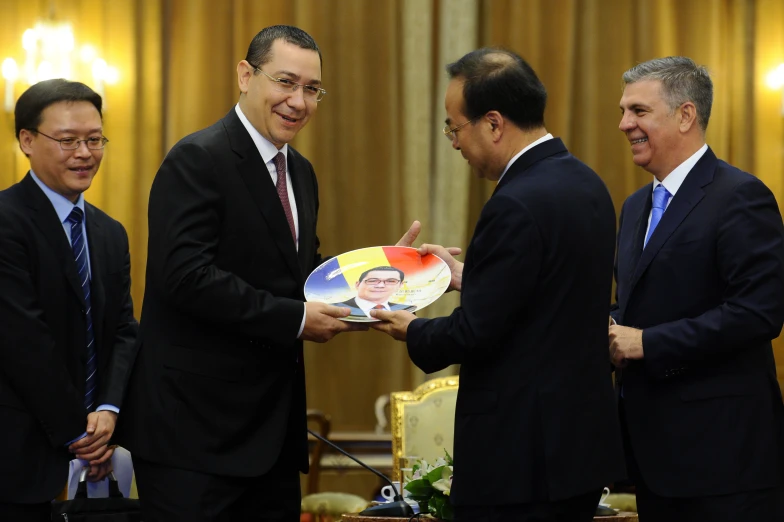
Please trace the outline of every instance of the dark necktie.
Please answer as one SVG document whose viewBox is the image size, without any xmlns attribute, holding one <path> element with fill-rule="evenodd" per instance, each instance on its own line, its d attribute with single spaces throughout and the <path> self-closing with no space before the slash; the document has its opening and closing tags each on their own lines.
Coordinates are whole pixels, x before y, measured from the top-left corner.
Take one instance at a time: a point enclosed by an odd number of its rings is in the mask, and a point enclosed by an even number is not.
<svg viewBox="0 0 784 522">
<path fill-rule="evenodd" d="M 87 355 L 85 393 L 84 405 L 88 412 L 93 411 L 97 382 L 97 368 L 96 351 L 91 312 L 90 281 L 87 258 L 86 242 L 82 230 L 83 212 L 80 208 L 75 206 L 68 217 L 71 227 L 71 243 L 85 302 L 86 340 Z"/>
<path fill-rule="evenodd" d="M 277 175 L 276 189 L 292 234 L 295 244 L 297 240 L 296 235 L 296 230 L 288 195 L 286 179 L 286 158 L 280 151 L 273 159 L 276 167 Z"/>
<path fill-rule="evenodd" d="M 667 203 L 671 196 L 671 195 L 664 186 L 660 183 L 653 192 L 653 200 L 650 224 L 648 232 L 645 239 L 644 248 L 649 240 L 660 221 L 667 206 Z"/>
<path fill-rule="evenodd" d="M 288 196 L 286 177 L 286 159 L 283 153 L 279 152 L 273 159 L 277 173 L 276 189 L 284 211 L 295 245 L 296 246 L 297 242 L 296 231 L 292 212 Z M 302 345 L 300 344 L 298 351 L 296 364 L 299 371 L 304 375 L 304 357 Z"/>
</svg>

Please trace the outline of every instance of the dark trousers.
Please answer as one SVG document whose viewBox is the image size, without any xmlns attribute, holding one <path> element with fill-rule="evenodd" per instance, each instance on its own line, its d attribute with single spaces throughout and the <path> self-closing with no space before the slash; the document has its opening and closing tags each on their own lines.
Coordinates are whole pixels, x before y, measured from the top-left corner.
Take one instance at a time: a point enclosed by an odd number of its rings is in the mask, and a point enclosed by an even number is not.
<svg viewBox="0 0 784 522">
<path fill-rule="evenodd" d="M 507 522 L 511 521 L 520 522 L 588 522 L 592 521 L 601 496 L 601 490 L 559 501 L 530 503 L 498 506 L 454 506 L 455 522 Z"/>
<path fill-rule="evenodd" d="M 0 503 L 0 522 L 49 522 L 51 515 L 51 502 L 37 504 L 20 504 Z"/>
<path fill-rule="evenodd" d="M 724 495 L 678 498 L 660 496 L 651 491 L 643 478 L 634 455 L 627 427 L 624 402 L 621 398 L 619 406 L 623 440 L 629 477 L 635 484 L 638 513 L 640 522 L 691 522 L 695 521 L 726 522 L 781 522 L 784 518 L 784 487 L 747 491 Z"/>
<path fill-rule="evenodd" d="M 134 457 L 133 462 L 144 522 L 298 522 L 300 517 L 300 478 L 296 465 L 279 460 L 268 473 L 259 477 L 224 477 L 165 466 Z"/>
</svg>

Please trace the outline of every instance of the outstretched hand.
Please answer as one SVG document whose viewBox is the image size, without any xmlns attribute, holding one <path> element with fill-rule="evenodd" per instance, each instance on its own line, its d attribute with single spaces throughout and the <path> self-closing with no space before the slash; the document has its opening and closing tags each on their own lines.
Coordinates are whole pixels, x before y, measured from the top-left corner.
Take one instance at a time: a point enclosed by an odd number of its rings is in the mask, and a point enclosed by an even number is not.
<svg viewBox="0 0 784 522">
<path fill-rule="evenodd" d="M 421 231 L 421 223 L 417 220 L 415 220 L 407 231 L 394 246 L 412 247 L 418 236 Z M 451 256 L 459 255 L 462 253 L 462 249 L 458 247 L 440 247 L 445 249 Z M 421 250 L 419 254 L 422 254 Z"/>
<path fill-rule="evenodd" d="M 464 264 L 455 259 L 449 249 L 439 245 L 423 244 L 418 249 L 419 254 L 423 256 L 427 254 L 433 254 L 439 257 L 447 264 L 451 272 L 451 279 L 448 291 L 455 290 L 460 291 L 462 287 L 462 274 Z"/>
<path fill-rule="evenodd" d="M 394 311 L 371 310 L 369 315 L 384 322 L 378 322 L 370 323 L 370 327 L 383 332 L 400 341 L 405 341 L 407 336 L 407 331 L 409 324 L 417 317 L 413 314 L 406 311 Z"/>
<path fill-rule="evenodd" d="M 347 316 L 351 313 L 349 308 L 340 307 L 318 302 L 305 302 L 306 314 L 305 324 L 300 339 L 313 341 L 323 343 L 331 339 L 336 335 L 343 332 L 354 331 L 367 331 L 368 327 L 362 324 L 345 322 L 338 319 Z"/>
</svg>

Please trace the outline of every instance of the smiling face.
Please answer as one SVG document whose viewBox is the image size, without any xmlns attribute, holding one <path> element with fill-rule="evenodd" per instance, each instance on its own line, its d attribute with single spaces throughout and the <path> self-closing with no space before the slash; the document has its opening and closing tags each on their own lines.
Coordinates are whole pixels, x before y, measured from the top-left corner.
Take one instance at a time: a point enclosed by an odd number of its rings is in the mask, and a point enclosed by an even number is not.
<svg viewBox="0 0 784 522">
<path fill-rule="evenodd" d="M 311 116 L 316 111 L 318 104 L 315 100 L 304 98 L 302 87 L 291 93 L 280 92 L 275 82 L 254 69 L 247 61 L 243 60 L 237 66 L 239 88 L 242 94 L 239 102 L 241 110 L 263 137 L 275 145 L 279 149 L 291 141 L 306 124 Z M 302 48 L 279 39 L 273 42 L 271 50 L 271 59 L 259 68 L 274 78 L 286 78 L 298 83 L 308 85 L 321 86 L 321 64 L 318 52 Z"/>
<path fill-rule="evenodd" d="M 387 302 L 389 298 L 397 292 L 400 286 L 400 275 L 398 271 L 380 270 L 371 270 L 363 280 L 356 283 L 357 296 L 368 301 L 381 304 Z"/>
<path fill-rule="evenodd" d="M 92 103 L 84 101 L 77 102 L 57 102 L 44 109 L 41 114 L 41 120 L 36 133 L 24 128 L 20 131 L 19 140 L 22 151 L 28 156 L 32 170 L 41 181 L 49 188 L 73 202 L 77 200 L 80 194 L 89 188 L 102 160 L 104 150 L 90 150 L 83 141 L 76 150 L 63 150 L 58 142 L 41 134 L 46 134 L 57 139 L 72 137 L 83 139 L 102 136 L 102 123 L 100 114 Z"/>
<path fill-rule="evenodd" d="M 672 110 L 662 95 L 661 81 L 656 80 L 645 80 L 626 85 L 620 104 L 622 115 L 619 128 L 626 136 L 630 144 L 634 163 L 652 174 L 661 180 L 689 157 L 682 152 L 684 147 L 683 122 L 681 107 Z"/>
</svg>

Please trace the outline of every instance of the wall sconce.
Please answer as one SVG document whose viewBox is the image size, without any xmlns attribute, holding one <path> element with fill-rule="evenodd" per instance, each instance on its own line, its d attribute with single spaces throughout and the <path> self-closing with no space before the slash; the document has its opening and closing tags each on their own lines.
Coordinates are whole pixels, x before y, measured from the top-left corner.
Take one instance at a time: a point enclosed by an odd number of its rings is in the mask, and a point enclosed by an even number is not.
<svg viewBox="0 0 784 522">
<path fill-rule="evenodd" d="M 767 78 L 767 82 L 768 86 L 774 89 L 782 91 L 782 105 L 781 109 L 782 113 L 782 116 L 784 116 L 784 62 L 775 69 L 768 74 Z"/>
<path fill-rule="evenodd" d="M 95 48 L 89 45 L 83 45 L 76 52 L 75 39 L 70 23 L 56 21 L 53 16 L 48 20 L 39 21 L 33 28 L 25 30 L 22 36 L 22 42 L 26 57 L 20 67 L 13 58 L 9 57 L 2 62 L 2 74 L 5 84 L 4 107 L 6 112 L 13 111 L 15 101 L 14 94 L 15 86 L 17 82 L 30 86 L 40 81 L 55 78 L 63 78 L 92 83 L 94 90 L 104 98 L 106 84 L 115 84 L 120 77 L 117 68 L 109 66 L 98 54 Z M 91 76 L 92 82 L 84 81 Z"/>
</svg>

